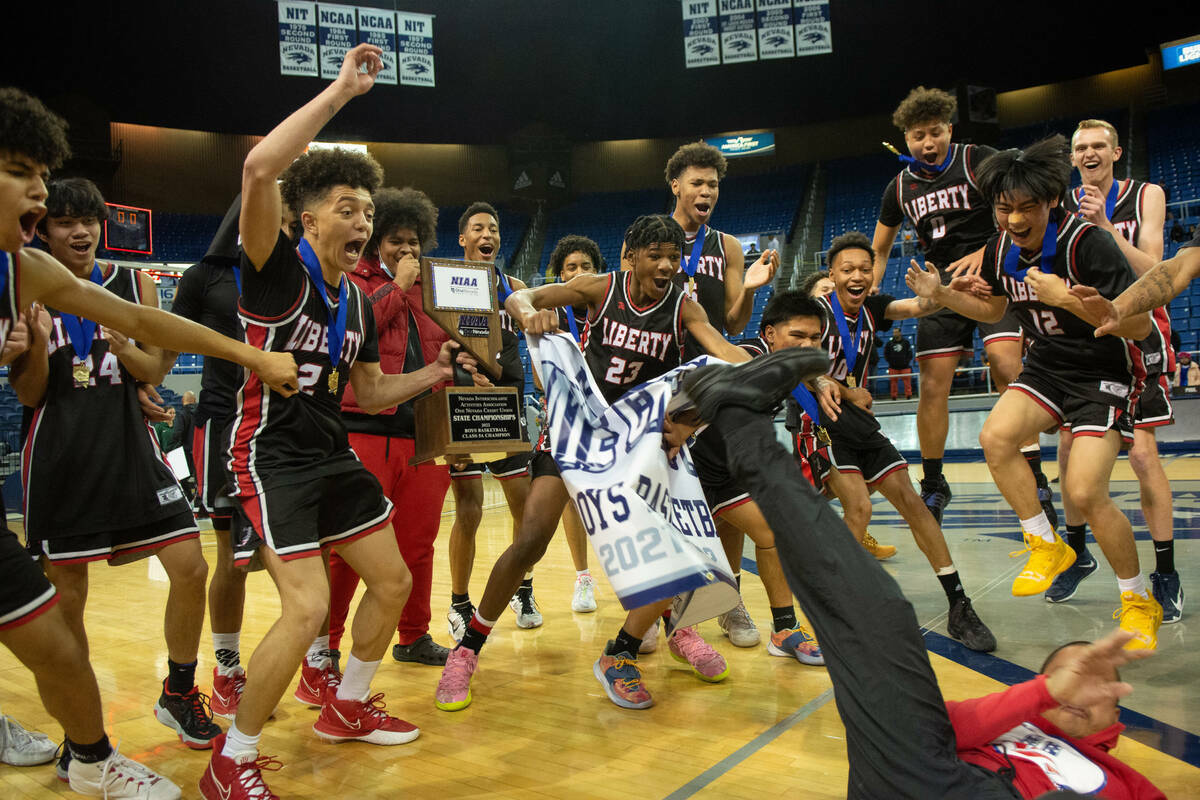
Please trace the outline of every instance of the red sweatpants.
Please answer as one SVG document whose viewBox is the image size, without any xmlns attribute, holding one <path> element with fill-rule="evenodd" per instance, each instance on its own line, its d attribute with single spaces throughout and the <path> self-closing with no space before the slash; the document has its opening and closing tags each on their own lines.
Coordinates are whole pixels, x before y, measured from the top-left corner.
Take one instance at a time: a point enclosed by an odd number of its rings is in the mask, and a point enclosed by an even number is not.
<svg viewBox="0 0 1200 800">
<path fill-rule="evenodd" d="M 412 589 L 397 626 L 399 644 L 409 645 L 428 632 L 431 615 L 430 605 L 434 543 L 438 533 L 444 500 L 450 484 L 448 467 L 431 462 L 413 466 L 408 461 L 414 454 L 414 440 L 358 433 L 349 433 L 350 445 L 368 470 L 379 480 L 385 495 L 394 503 L 392 522 L 400 552 L 412 575 Z M 339 650 L 350 603 L 360 578 L 334 551 L 330 556 L 331 594 L 330 647 Z"/>
</svg>

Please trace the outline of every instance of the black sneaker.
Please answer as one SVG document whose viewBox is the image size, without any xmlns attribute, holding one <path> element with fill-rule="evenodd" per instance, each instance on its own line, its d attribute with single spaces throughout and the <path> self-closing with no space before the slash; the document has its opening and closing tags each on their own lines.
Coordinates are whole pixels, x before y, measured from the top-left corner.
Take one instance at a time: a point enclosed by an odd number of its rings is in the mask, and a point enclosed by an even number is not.
<svg viewBox="0 0 1200 800">
<path fill-rule="evenodd" d="M 948 505 L 952 497 L 950 486 L 943 475 L 933 479 L 922 478 L 920 482 L 922 500 L 936 521 L 941 525 L 943 512 Z"/>
<path fill-rule="evenodd" d="M 801 383 L 825 374 L 829 366 L 829 355 L 823 349 L 793 347 L 777 351 L 738 365 L 710 365 L 697 368 L 683 377 L 679 391 L 669 401 L 667 413 L 671 418 L 690 424 L 696 421 L 711 422 L 721 406 L 731 405 L 765 413 L 771 412 Z"/>
<path fill-rule="evenodd" d="M 65 740 L 64 740 L 55 756 L 56 760 L 55 772 L 58 779 L 65 783 L 69 783 L 69 766 L 72 758 L 70 750 Z"/>
<path fill-rule="evenodd" d="M 440 645 L 433 641 L 431 636 L 428 632 L 409 645 L 395 644 L 392 650 L 393 659 L 398 662 L 408 662 L 439 666 L 445 666 L 449 653 L 449 649 Z"/>
<path fill-rule="evenodd" d="M 1045 599 L 1052 603 L 1062 603 L 1071 599 L 1076 592 L 1080 583 L 1098 569 L 1098 564 L 1085 545 L 1083 550 L 1078 554 L 1074 563 L 1055 577 L 1050 587 L 1044 594 Z"/>
<path fill-rule="evenodd" d="M 195 686 L 185 694 L 176 694 L 168 691 L 164 680 L 163 690 L 155 707 L 155 716 L 161 723 L 174 730 L 185 745 L 192 749 L 211 749 L 213 739 L 222 733 L 221 728 L 214 723 L 208 696 L 204 694 Z"/>
<path fill-rule="evenodd" d="M 448 630 L 450 635 L 455 642 L 461 641 L 468 625 L 475 613 L 475 606 L 469 602 L 458 605 L 452 603 L 447 614 Z"/>
<path fill-rule="evenodd" d="M 969 598 L 964 596 L 951 601 L 948 623 L 948 632 L 951 637 L 960 641 L 969 649 L 980 652 L 990 652 L 996 649 L 996 638 L 975 612 Z"/>
<path fill-rule="evenodd" d="M 1037 487 L 1037 494 L 1039 502 L 1050 524 L 1052 530 L 1057 530 L 1058 524 L 1058 516 L 1053 501 L 1053 493 L 1049 486 L 1049 482 L 1044 473 L 1038 472 L 1035 476 Z"/>
</svg>

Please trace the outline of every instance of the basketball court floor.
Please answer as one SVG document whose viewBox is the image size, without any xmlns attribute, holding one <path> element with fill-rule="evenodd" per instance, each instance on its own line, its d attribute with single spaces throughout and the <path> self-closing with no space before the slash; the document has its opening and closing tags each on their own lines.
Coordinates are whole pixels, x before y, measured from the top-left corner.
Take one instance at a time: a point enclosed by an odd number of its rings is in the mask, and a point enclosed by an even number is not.
<svg viewBox="0 0 1200 800">
<path fill-rule="evenodd" d="M 559 536 L 535 572 L 535 592 L 546 621 L 540 629 L 520 631 L 507 611 L 483 651 L 471 708 L 452 714 L 434 709 L 433 695 L 440 668 L 384 661 L 373 688 L 385 692 L 389 711 L 421 727 L 418 741 L 398 747 L 323 743 L 310 731 L 317 714 L 286 696 L 263 734 L 262 753 L 278 756 L 284 768 L 264 775 L 282 797 L 547 798 L 837 798 L 846 796 L 845 738 L 826 671 L 768 655 L 764 645 L 749 650 L 733 647 L 712 620 L 699 629 L 729 660 L 732 675 L 722 684 L 707 685 L 671 659 L 665 644 L 641 659 L 643 676 L 657 703 L 647 711 L 625 711 L 611 704 L 592 675 L 592 663 L 625 616 L 599 571 L 598 612 L 580 615 L 569 610 L 574 574 L 565 542 Z M 1024 560 L 1008 557 L 1020 545 L 1016 522 L 979 462 L 946 466 L 956 494 L 945 518 L 946 537 L 976 608 L 998 637 L 995 654 L 973 654 L 945 636 L 946 601 L 934 576 L 898 516 L 878 498 L 871 532 L 900 551 L 886 564 L 917 609 L 942 691 L 950 700 L 984 694 L 1030 677 L 1053 646 L 1069 640 L 1094 638 L 1111 629 L 1118 602 L 1115 579 L 1105 564 L 1065 606 L 1010 595 L 1009 586 Z M 1125 734 L 1116 755 L 1146 774 L 1171 798 L 1200 798 L 1200 657 L 1189 627 L 1200 626 L 1200 458 L 1165 457 L 1176 498 L 1177 565 L 1190 596 L 1182 622 L 1161 628 L 1158 655 L 1124 670 L 1135 691 L 1124 703 Z M 160 626 L 168 586 L 149 560 L 118 568 L 93 566 L 88 616 L 92 658 L 104 697 L 107 728 L 121 750 L 169 776 L 192 798 L 209 753 L 188 751 L 151 713 L 166 666 Z M 58 738 L 62 732 L 39 705 L 31 675 L 5 650 L 0 650 L 0 709 Z M 478 599 L 492 561 L 510 540 L 510 520 L 498 486 L 490 478 L 471 595 Z M 73 796 L 50 767 L 0 767 L 0 798 Z M 278 600 L 266 574 L 250 575 L 242 651 L 245 660 L 278 612 Z M 1121 461 L 1112 488 L 1121 506 L 1134 519 L 1145 574 L 1154 567 L 1151 547 L 1139 512 L 1137 486 L 1126 461 Z M 432 633 L 442 643 L 449 642 L 443 617 L 450 593 L 445 543 L 453 513 L 448 499 L 435 570 Z M 745 603 L 766 637 L 771 619 L 765 593 L 753 574 L 743 575 Z M 205 691 L 211 683 L 212 647 L 206 624 L 198 676 Z M 210 562 L 216 551 L 210 531 L 203 540 Z M 744 570 L 753 572 L 753 547 L 747 547 Z"/>
</svg>

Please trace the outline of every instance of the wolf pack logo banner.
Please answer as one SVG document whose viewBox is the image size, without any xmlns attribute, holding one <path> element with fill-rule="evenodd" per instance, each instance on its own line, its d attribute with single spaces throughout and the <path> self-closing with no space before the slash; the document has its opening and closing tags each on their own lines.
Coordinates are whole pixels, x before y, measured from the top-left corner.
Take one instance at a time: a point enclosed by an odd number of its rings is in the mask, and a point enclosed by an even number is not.
<svg viewBox="0 0 1200 800">
<path fill-rule="evenodd" d="M 719 0 L 722 64 L 728 64 L 757 60 L 757 40 L 755 22 L 755 0 Z"/>
<path fill-rule="evenodd" d="M 803 56 L 832 53 L 832 41 L 830 17 L 830 5 L 828 0 L 794 0 L 794 23 L 796 56 Z"/>
<path fill-rule="evenodd" d="M 396 20 L 394 12 L 370 8 L 359 7 L 357 11 L 358 17 L 358 42 L 371 44 L 379 47 L 382 51 L 381 58 L 383 66 L 376 79 L 378 83 L 397 85 Z"/>
<path fill-rule="evenodd" d="M 793 34 L 792 0 L 757 0 L 758 42 L 759 56 L 762 60 L 793 57 L 795 53 Z"/>
<path fill-rule="evenodd" d="M 403 12 L 397 12 L 397 39 L 399 79 L 402 85 L 435 87 L 435 80 L 433 45 L 433 16 Z"/>
<path fill-rule="evenodd" d="M 318 23 L 320 47 L 320 77 L 331 80 L 337 77 L 347 52 L 357 44 L 357 29 L 356 8 L 347 6 L 318 4 Z"/>
<path fill-rule="evenodd" d="M 720 50 L 718 26 L 717 0 L 682 0 L 685 67 L 691 68 L 720 65 Z"/>
<path fill-rule="evenodd" d="M 737 585 L 725 557 L 687 448 L 671 461 L 662 449 L 662 416 L 681 374 L 709 360 L 705 356 L 631 390 L 609 407 L 598 390 L 576 342 L 569 334 L 527 336 L 531 358 L 539 371 L 546 394 L 548 426 L 552 452 L 568 490 L 577 507 L 594 550 L 623 607 L 628 610 L 676 596 L 671 627 L 686 627 L 730 610 L 738 603 Z"/>
<path fill-rule="evenodd" d="M 278 6 L 279 46 L 281 75 L 318 77 L 319 73 L 318 64 L 318 41 L 316 3 L 296 0 L 279 0 Z"/>
</svg>

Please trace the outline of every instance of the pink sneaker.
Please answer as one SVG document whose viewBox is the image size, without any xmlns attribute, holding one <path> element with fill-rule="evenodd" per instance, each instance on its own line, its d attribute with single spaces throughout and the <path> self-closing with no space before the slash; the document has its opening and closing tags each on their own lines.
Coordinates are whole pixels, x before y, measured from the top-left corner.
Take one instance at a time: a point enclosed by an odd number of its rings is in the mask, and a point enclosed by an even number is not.
<svg viewBox="0 0 1200 800">
<path fill-rule="evenodd" d="M 324 667 L 311 667 L 304 661 L 301 666 L 301 672 L 300 679 L 294 694 L 296 700 L 312 708 L 321 708 L 325 703 L 327 698 L 331 699 L 335 695 L 341 680 L 341 674 L 334 669 L 331 663 Z"/>
<path fill-rule="evenodd" d="M 442 674 L 439 680 L 435 695 L 435 706 L 442 711 L 455 711 L 465 709 L 472 701 L 470 682 L 478 662 L 478 654 L 467 647 L 460 646 L 450 651 Z"/>
<path fill-rule="evenodd" d="M 244 670 L 239 668 L 233 675 L 227 676 L 220 675 L 216 667 L 214 667 L 213 690 L 210 699 L 210 708 L 213 714 L 230 719 L 234 719 L 246 680 Z"/>
<path fill-rule="evenodd" d="M 678 661 L 688 663 L 701 680 L 713 683 L 719 682 L 728 677 L 729 669 L 724 658 L 707 643 L 693 627 L 677 629 L 668 641 L 670 654 Z"/>
<path fill-rule="evenodd" d="M 619 707 L 631 709 L 644 709 L 653 705 L 653 699 L 641 680 L 641 675 L 636 659 L 626 652 L 611 656 L 605 652 L 595 663 L 593 669 L 594 675 L 601 684 L 610 700 Z"/>
</svg>

